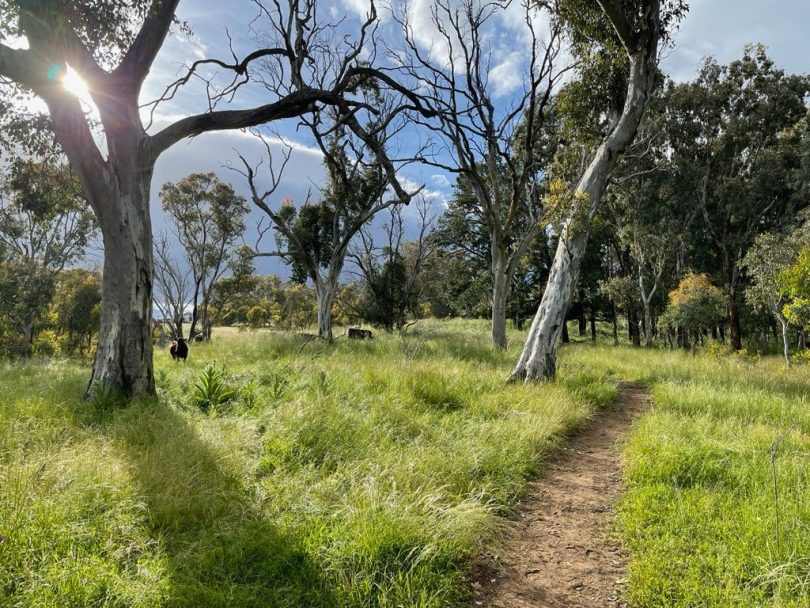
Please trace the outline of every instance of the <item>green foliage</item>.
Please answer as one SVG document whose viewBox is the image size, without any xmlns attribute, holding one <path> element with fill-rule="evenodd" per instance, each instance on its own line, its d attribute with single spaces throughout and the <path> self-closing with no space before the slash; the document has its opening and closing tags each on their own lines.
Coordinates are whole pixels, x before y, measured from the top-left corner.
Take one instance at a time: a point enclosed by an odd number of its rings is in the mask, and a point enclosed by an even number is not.
<svg viewBox="0 0 810 608">
<path fill-rule="evenodd" d="M 51 357 L 60 355 L 63 349 L 62 342 L 59 335 L 53 330 L 48 329 L 38 333 L 34 339 L 32 345 L 32 354 L 40 356 Z"/>
<path fill-rule="evenodd" d="M 217 368 L 215 363 L 212 363 L 207 366 L 198 379 L 194 386 L 195 390 L 193 398 L 194 404 L 204 412 L 209 412 L 234 399 L 237 393 L 237 389 L 228 385 L 229 380 L 223 368 Z"/>
<path fill-rule="evenodd" d="M 212 293 L 212 301 L 213 319 L 220 325 L 228 326 L 239 325 L 247 325 L 255 329 L 268 325 L 274 328 L 284 329 L 309 327 L 316 322 L 317 313 L 314 289 L 293 282 L 285 283 L 275 275 L 259 276 L 250 275 L 243 278 L 227 277 L 216 281 Z"/>
<path fill-rule="evenodd" d="M 665 321 L 675 327 L 682 327 L 689 330 L 694 331 L 715 326 L 725 315 L 725 299 L 723 293 L 711 283 L 707 275 L 703 274 L 697 275 L 689 273 L 680 282 L 676 288 L 669 295 L 669 304 L 665 313 Z"/>
<path fill-rule="evenodd" d="M 414 311 L 416 302 L 416 293 L 408 293 L 410 287 L 409 283 L 408 270 L 401 255 L 393 254 L 382 265 L 366 285 L 365 298 L 361 301 L 358 313 L 367 322 L 384 328 L 389 331 L 403 327 L 406 321 L 406 313 Z"/>
<path fill-rule="evenodd" d="M 101 271 L 90 271 L 82 269 L 72 269 L 61 272 L 58 277 L 54 297 L 51 305 L 55 314 L 54 328 L 65 335 L 65 346 L 70 353 L 90 353 L 94 337 L 98 330 L 100 319 L 101 291 Z"/>
<path fill-rule="evenodd" d="M 0 259 L 0 335 L 3 339 L 0 343 L 0 356 L 23 356 L 31 354 L 32 341 L 43 322 L 53 295 L 54 285 L 53 274 L 33 260 L 14 258 L 4 260 Z"/>
<path fill-rule="evenodd" d="M 764 233 L 757 236 L 753 245 L 742 262 L 752 280 L 746 291 L 746 297 L 751 304 L 772 313 L 780 313 L 785 301 L 786 293 L 783 276 L 784 272 L 792 263 L 796 256 L 794 244 L 783 235 L 774 233 Z"/>
<path fill-rule="evenodd" d="M 776 281 L 781 292 L 791 299 L 784 307 L 783 312 L 790 322 L 802 327 L 810 324 L 810 247 L 805 246 L 799 253 L 793 264 L 782 270 Z"/>
</svg>

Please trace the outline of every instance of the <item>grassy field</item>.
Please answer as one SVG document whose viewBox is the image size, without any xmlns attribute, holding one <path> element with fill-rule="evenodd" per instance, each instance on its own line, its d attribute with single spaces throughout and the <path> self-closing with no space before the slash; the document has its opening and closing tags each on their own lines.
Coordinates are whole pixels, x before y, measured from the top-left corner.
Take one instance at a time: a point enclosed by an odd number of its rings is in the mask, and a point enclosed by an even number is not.
<svg viewBox="0 0 810 608">
<path fill-rule="evenodd" d="M 637 421 L 625 451 L 625 477 L 628 489 L 621 503 L 619 529 L 631 555 L 628 588 L 632 605 L 648 607 L 810 607 L 810 372 L 806 366 L 786 370 L 777 357 L 754 361 L 733 357 L 719 357 L 664 351 L 641 352 L 630 348 L 589 347 L 582 345 L 564 351 L 568 374 L 575 369 L 643 382 L 651 385 L 655 408 Z"/>
<path fill-rule="evenodd" d="M 806 606 L 810 584 L 810 376 L 806 367 L 785 371 L 776 358 L 754 362 L 736 358 L 576 344 L 562 350 L 559 382 L 537 388 L 503 384 L 521 343 L 516 333 L 508 353 L 496 353 L 488 346 L 486 322 L 425 323 L 408 339 L 382 336 L 370 342 L 304 343 L 295 335 L 222 333 L 209 345 L 192 344 L 189 364 L 174 364 L 162 350 L 156 360 L 158 398 L 122 406 L 113 394 L 102 394 L 89 404 L 79 400 L 89 369 L 77 361 L 39 361 L 0 367 L 0 606 L 253 607 L 445 607 L 465 605 L 469 566 L 477 554 L 496 540 L 510 507 L 565 432 L 583 424 L 596 408 L 615 397 L 614 378 L 650 383 L 657 407 L 639 419 L 625 448 L 627 492 L 621 504 L 618 530 L 631 555 L 628 594 L 636 607 Z"/>
<path fill-rule="evenodd" d="M 563 367 L 561 382 L 541 388 L 503 384 L 521 340 L 507 353 L 494 353 L 487 343 L 485 323 L 448 323 L 420 326 L 418 335 L 406 340 L 384 336 L 369 342 L 304 343 L 298 336 L 277 334 L 229 334 L 208 345 L 192 344 L 189 364 L 175 364 L 161 351 L 155 364 L 159 398 L 120 406 L 114 394 L 100 395 L 92 404 L 79 401 L 89 369 L 82 363 L 66 361 L 41 361 L 0 367 L 0 605 L 30 608 L 76 606 L 188 607 L 399 606 L 442 607 L 460 605 L 467 599 L 465 575 L 476 553 L 493 541 L 511 505 L 554 446 L 560 433 L 582 424 L 597 406 L 614 398 L 614 386 L 599 373 Z"/>
</svg>

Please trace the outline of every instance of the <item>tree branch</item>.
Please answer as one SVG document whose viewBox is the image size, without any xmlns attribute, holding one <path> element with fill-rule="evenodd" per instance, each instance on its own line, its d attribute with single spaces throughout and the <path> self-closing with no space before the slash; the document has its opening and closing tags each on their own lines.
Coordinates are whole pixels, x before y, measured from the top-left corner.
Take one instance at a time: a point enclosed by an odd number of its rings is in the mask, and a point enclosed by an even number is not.
<svg viewBox="0 0 810 608">
<path fill-rule="evenodd" d="M 139 91 L 153 63 L 169 32 L 179 0 L 154 0 L 135 40 L 128 50 L 118 67 L 112 73 L 117 77 L 121 77 L 121 81 L 129 84 L 135 92 Z"/>
<path fill-rule="evenodd" d="M 624 11 L 617 0 L 596 0 L 600 6 L 605 15 L 611 23 L 628 55 L 634 56 L 638 49 L 638 35 L 633 29 Z"/>
<path fill-rule="evenodd" d="M 241 110 L 208 112 L 181 119 L 157 133 L 150 138 L 153 158 L 157 158 L 165 150 L 186 137 L 192 137 L 206 132 L 224 130 L 246 128 L 281 119 L 297 117 L 313 109 L 315 103 L 326 99 L 333 100 L 334 95 L 326 91 L 308 89 L 300 92 L 294 92 L 272 103 L 250 109 Z"/>
</svg>

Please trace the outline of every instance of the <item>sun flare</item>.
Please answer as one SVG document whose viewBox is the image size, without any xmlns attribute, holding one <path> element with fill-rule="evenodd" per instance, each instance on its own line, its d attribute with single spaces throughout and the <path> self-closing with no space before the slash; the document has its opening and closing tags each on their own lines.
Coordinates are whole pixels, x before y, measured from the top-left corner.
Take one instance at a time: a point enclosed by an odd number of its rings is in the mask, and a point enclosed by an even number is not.
<svg viewBox="0 0 810 608">
<path fill-rule="evenodd" d="M 69 92 L 84 102 L 92 105 L 92 99 L 87 85 L 77 72 L 68 66 L 66 72 L 62 80 L 63 87 Z"/>
</svg>

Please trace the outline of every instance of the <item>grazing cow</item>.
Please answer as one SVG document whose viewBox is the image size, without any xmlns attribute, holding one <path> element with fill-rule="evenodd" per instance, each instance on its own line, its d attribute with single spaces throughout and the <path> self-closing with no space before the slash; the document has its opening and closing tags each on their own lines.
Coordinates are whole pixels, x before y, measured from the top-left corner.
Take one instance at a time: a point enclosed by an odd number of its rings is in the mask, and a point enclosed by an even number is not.
<svg viewBox="0 0 810 608">
<path fill-rule="evenodd" d="M 174 360 L 178 360 L 182 359 L 184 362 L 187 358 L 189 349 L 185 339 L 179 338 L 178 340 L 172 341 L 170 348 L 170 354 Z"/>
<path fill-rule="evenodd" d="M 355 339 L 360 340 L 371 339 L 373 336 L 372 331 L 358 328 L 348 328 L 348 339 Z"/>
</svg>

